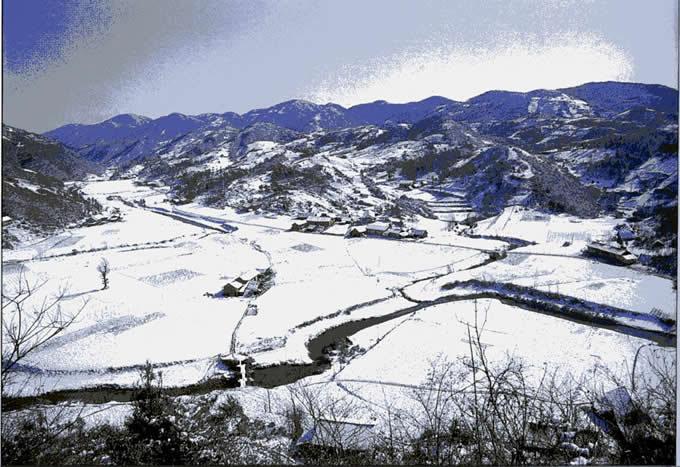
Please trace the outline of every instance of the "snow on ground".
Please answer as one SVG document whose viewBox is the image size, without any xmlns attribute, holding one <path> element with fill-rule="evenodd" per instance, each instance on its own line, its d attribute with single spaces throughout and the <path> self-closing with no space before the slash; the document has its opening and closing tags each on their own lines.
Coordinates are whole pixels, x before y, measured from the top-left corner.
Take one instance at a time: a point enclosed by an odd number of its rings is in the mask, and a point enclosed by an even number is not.
<svg viewBox="0 0 680 467">
<path fill-rule="evenodd" d="M 246 317 L 239 331 L 239 344 L 245 347 L 257 346 L 257 342 L 265 342 L 284 335 L 286 331 L 306 321 L 332 313 L 355 304 L 388 296 L 392 294 L 374 277 L 364 275 L 346 251 L 344 238 L 339 237 L 289 232 L 281 232 L 271 236 L 259 238 L 258 242 L 272 257 L 276 274 L 275 287 L 253 302 L 258 305 L 258 315 Z"/>
<path fill-rule="evenodd" d="M 124 221 L 73 230 L 12 251 L 4 251 L 6 285 L 17 277 L 21 258 L 30 278 L 50 280 L 44 291 L 54 293 L 60 285 L 70 285 L 63 311 L 75 310 L 89 300 L 77 322 L 45 348 L 31 356 L 25 364 L 52 371 L 42 373 L 45 390 L 112 384 L 129 385 L 137 381 L 137 370 L 147 359 L 163 368 L 167 386 L 192 384 L 214 371 L 215 355 L 230 353 L 232 334 L 236 328 L 236 352 L 252 355 L 259 364 L 274 364 L 284 361 L 310 362 L 306 344 L 310 339 L 341 323 L 386 315 L 415 305 L 394 290 L 417 280 L 442 274 L 439 279 L 421 281 L 405 289 L 410 297 L 425 300 L 456 292 L 439 288 L 445 283 L 474 279 L 521 285 L 639 312 L 675 316 L 675 297 L 670 280 L 577 257 L 585 241 L 609 235 L 616 221 L 609 218 L 593 220 L 545 214 L 516 207 L 507 208 L 501 215 L 479 222 L 474 234 L 525 239 L 540 244 L 512 250 L 505 259 L 477 267 L 489 258 L 488 251 L 508 248 L 508 243 L 499 240 L 470 238 L 449 231 L 442 220 L 422 219 L 412 226 L 429 230 L 426 240 L 401 241 L 372 238 L 348 239 L 340 236 L 290 232 L 291 217 L 236 212 L 232 209 L 214 209 L 192 203 L 178 207 L 169 204 L 162 189 L 135 185 L 131 180 L 86 182 L 84 192 L 110 207 L 119 207 Z M 470 345 L 464 342 L 473 302 L 463 301 L 432 307 L 370 327 L 349 337 L 354 343 L 369 351 L 353 361 L 337 375 L 338 384 L 324 386 L 334 393 L 356 392 L 369 401 L 410 390 L 403 387 L 345 380 L 367 380 L 399 384 L 422 384 L 431 360 L 443 351 L 452 360 L 468 354 Z M 541 369 L 544 362 L 567 369 L 577 375 L 609 367 L 616 372 L 644 340 L 513 307 L 494 300 L 480 300 L 490 310 L 484 338 L 492 357 L 501 359 L 507 350 Z M 271 266 L 275 272 L 274 285 L 264 294 L 254 299 L 208 297 L 243 271 Z M 212 228 L 225 222 L 239 229 L 228 235 L 190 224 L 106 197 L 114 195 L 129 201 L 137 199 Z M 111 263 L 111 287 L 103 291 L 95 268 L 103 256 Z M 305 384 L 322 383 L 331 376 L 328 372 L 303 380 Z M 257 305 L 257 315 L 243 316 L 248 302 Z M 432 202 L 438 198 L 423 192 L 421 199 Z M 75 255 L 48 258 L 75 250 Z"/>
<path fill-rule="evenodd" d="M 443 244 L 435 244 L 366 238 L 348 240 L 346 248 L 348 253 L 354 258 L 364 274 L 369 275 L 379 275 L 381 279 L 396 281 L 400 285 L 405 285 L 414 279 L 421 278 L 467 268 L 483 262 L 488 258 L 488 254 L 479 251 L 455 247 L 450 247 Z M 481 242 L 462 242 L 471 245 L 478 245 L 482 248 L 488 245 L 483 239 Z"/>
<path fill-rule="evenodd" d="M 478 300 L 478 323 L 484 326 L 481 336 L 489 361 L 501 363 L 510 357 L 524 361 L 528 366 L 528 374 L 532 383 L 537 384 L 546 369 L 572 375 L 577 382 L 582 376 L 591 384 L 612 384 L 609 374 L 627 380 L 637 349 L 650 341 L 604 329 L 576 323 L 506 305 L 497 300 Z M 431 363 L 442 357 L 453 363 L 469 355 L 468 324 L 474 337 L 475 306 L 473 301 L 467 300 L 421 309 L 410 317 L 387 322 L 380 325 L 382 329 L 368 328 L 350 337 L 351 342 L 370 350 L 352 361 L 334 376 L 334 380 L 354 388 L 363 398 L 373 401 L 382 401 L 383 382 L 418 386 L 425 383 Z M 378 335 L 382 339 L 376 344 Z"/>
<path fill-rule="evenodd" d="M 42 239 L 36 242 L 20 245 L 15 249 L 3 251 L 3 261 L 22 260 L 68 254 L 74 252 L 83 252 L 95 249 L 104 250 L 123 247 L 136 247 L 183 238 L 199 237 L 210 231 L 176 221 L 165 216 L 135 207 L 131 207 L 118 200 L 107 200 L 106 196 L 115 195 L 121 196 L 127 200 L 138 199 L 157 198 L 161 195 L 147 187 L 135 187 L 129 179 L 115 182 L 99 182 L 86 184 L 83 191 L 89 196 L 96 198 L 105 206 L 119 208 L 123 221 L 71 229 L 61 234 Z"/>
<path fill-rule="evenodd" d="M 239 332 L 239 346 L 236 352 L 242 352 L 256 349 L 261 351 L 252 355 L 259 365 L 274 365 L 281 362 L 312 363 L 306 346 L 309 340 L 331 328 L 349 322 L 387 315 L 395 311 L 410 307 L 414 304 L 400 297 L 390 297 L 386 295 L 382 301 L 378 300 L 374 304 L 370 304 L 347 313 L 341 313 L 330 318 L 326 318 L 312 323 L 291 329 L 281 336 L 270 336 L 271 340 L 258 342 L 262 346 L 258 349 L 253 344 L 248 347 L 244 344 L 241 332 Z M 277 338 L 285 337 L 285 345 L 277 346 Z M 248 316 L 243 320 L 242 328 L 246 325 L 252 317 Z M 265 343 L 273 349 L 265 351 Z"/>
<path fill-rule="evenodd" d="M 563 243 L 567 241 L 573 243 L 577 241 L 586 242 L 603 239 L 613 235 L 613 228 L 621 221 L 611 217 L 606 217 L 595 219 L 584 219 L 566 215 L 553 215 L 539 212 L 531 209 L 515 206 L 504 208 L 502 213 L 497 216 L 478 222 L 474 230 L 475 234 L 482 235 L 511 237 L 539 243 Z"/>
<path fill-rule="evenodd" d="M 543 291 L 556 293 L 640 313 L 656 313 L 666 317 L 675 318 L 676 299 L 671 280 L 629 268 L 606 264 L 585 258 L 578 257 L 523 254 L 533 251 L 536 247 L 527 247 L 514 250 L 506 258 L 478 268 L 447 275 L 432 281 L 419 283 L 407 289 L 407 293 L 415 299 L 433 299 L 442 295 L 454 293 L 456 290 L 442 291 L 441 286 L 450 282 L 475 280 L 514 284 Z"/>
<path fill-rule="evenodd" d="M 351 239 L 326 235 L 304 234 L 296 232 L 278 232 L 271 235 L 259 237 L 257 243 L 271 255 L 276 273 L 275 287 L 253 302 L 258 305 L 258 315 L 245 317 L 239 332 L 239 345 L 254 350 L 282 344 L 280 338 L 286 335 L 286 331 L 304 322 L 339 311 L 354 305 L 391 296 L 393 287 L 406 285 L 416 277 L 425 277 L 478 264 L 487 259 L 487 254 L 476 251 L 445 246 L 371 238 Z"/>
<path fill-rule="evenodd" d="M 9 290 L 17 281 L 22 267 L 29 283 L 48 281 L 28 306 L 36 305 L 45 296 L 55 296 L 62 287 L 69 289 L 60 306 L 65 313 L 74 313 L 84 305 L 77 321 L 48 344 L 25 359 L 24 364 L 46 370 L 45 390 L 106 383 L 129 384 L 136 380 L 136 367 L 148 360 L 155 364 L 167 365 L 174 362 L 201 361 L 194 364 L 178 364 L 168 370 L 167 385 L 191 384 L 205 375 L 206 359 L 229 352 L 233 330 L 245 311 L 247 300 L 239 298 L 210 297 L 205 294 L 218 294 L 225 284 L 247 270 L 269 267 L 266 255 L 254 248 L 247 240 L 232 234 L 222 234 L 137 208 L 126 207 L 124 222 L 71 230 L 70 234 L 44 240 L 45 244 L 54 246 L 47 253 L 54 255 L 81 246 L 107 248 L 101 251 L 87 252 L 52 258 L 45 257 L 20 263 L 6 261 L 3 286 Z M 95 187 L 99 196 L 127 190 L 132 197 L 147 189 L 119 183 L 100 182 L 89 185 L 91 193 Z M 111 268 L 109 289 L 102 290 L 97 267 L 102 258 L 107 258 Z M 114 248 L 122 243 L 136 240 L 144 245 Z M 117 203 L 106 199 L 105 204 Z"/>
<path fill-rule="evenodd" d="M 415 226 L 417 228 L 427 230 L 428 234 L 427 238 L 422 242 L 427 243 L 439 243 L 458 247 L 485 250 L 493 250 L 504 249 L 508 247 L 508 243 L 500 240 L 490 239 L 471 238 L 466 236 L 460 235 L 452 231 L 448 231 L 446 223 L 440 220 L 423 218 L 419 220 Z"/>
<path fill-rule="evenodd" d="M 48 421 L 55 421 L 65 424 L 78 418 L 83 419 L 85 429 L 95 428 L 104 423 L 114 426 L 122 426 L 126 418 L 132 414 L 133 409 L 132 405 L 128 403 L 110 402 L 102 404 L 73 404 L 69 402 L 66 402 L 53 405 L 40 405 L 24 410 L 8 412 L 3 412 L 3 423 L 9 424 L 14 422 L 15 418 L 24 416 L 28 413 L 38 410 L 45 416 Z"/>
<path fill-rule="evenodd" d="M 149 359 L 153 362 L 167 362 L 199 358 L 228 352 L 233 328 L 245 310 L 246 303 L 240 299 L 205 297 L 205 292 L 217 294 L 223 285 L 247 269 L 268 267 L 266 256 L 234 238 L 216 234 L 197 241 L 181 242 L 162 248 L 108 252 L 106 256 L 111 266 L 110 287 L 102 291 L 96 268 L 102 256 L 98 252 L 29 263 L 29 277 L 49 278 L 52 290 L 60 284 L 70 283 L 70 291 L 63 305 L 75 310 L 85 300 L 89 300 L 77 322 L 41 352 L 30 357 L 30 363 L 43 368 L 70 370 L 116 367 L 134 365 Z"/>
</svg>

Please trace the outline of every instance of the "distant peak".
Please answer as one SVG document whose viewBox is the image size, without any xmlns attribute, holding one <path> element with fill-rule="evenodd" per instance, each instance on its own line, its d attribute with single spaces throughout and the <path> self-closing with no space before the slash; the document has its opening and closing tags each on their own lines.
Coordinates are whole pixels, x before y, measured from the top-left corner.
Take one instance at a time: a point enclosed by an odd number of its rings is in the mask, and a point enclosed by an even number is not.
<svg viewBox="0 0 680 467">
<path fill-rule="evenodd" d="M 300 99 L 294 99 L 292 100 L 286 101 L 280 104 L 280 106 L 288 106 L 292 105 L 298 107 L 312 107 L 316 106 L 316 104 L 312 102 L 306 100 Z"/>
<path fill-rule="evenodd" d="M 143 124 L 149 122 L 151 119 L 147 117 L 131 113 L 126 113 L 124 114 L 120 114 L 104 122 L 104 123 L 109 122 L 118 125 L 126 125 L 131 126 Z"/>
</svg>

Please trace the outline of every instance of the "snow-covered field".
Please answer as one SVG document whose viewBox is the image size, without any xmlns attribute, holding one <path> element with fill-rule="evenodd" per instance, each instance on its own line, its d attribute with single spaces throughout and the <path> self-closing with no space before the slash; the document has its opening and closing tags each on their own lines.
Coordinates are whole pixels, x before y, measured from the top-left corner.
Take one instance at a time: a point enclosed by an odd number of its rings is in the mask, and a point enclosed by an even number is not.
<svg viewBox="0 0 680 467">
<path fill-rule="evenodd" d="M 538 243 L 561 243 L 568 242 L 573 243 L 578 242 L 582 244 L 596 240 L 601 240 L 613 235 L 613 227 L 621 221 L 610 217 L 606 217 L 594 219 L 582 219 L 567 215 L 552 215 L 517 206 L 512 206 L 504 209 L 502 213 L 497 216 L 479 222 L 473 233 L 483 235 L 511 237 Z"/>
<path fill-rule="evenodd" d="M 190 385 L 221 371 L 218 358 L 232 352 L 253 357 L 258 364 L 273 365 L 283 362 L 311 363 L 306 343 L 339 324 L 386 316 L 443 295 L 468 294 L 469 290 L 441 290 L 443 284 L 475 280 L 526 287 L 634 312 L 675 318 L 675 293 L 670 280 L 633 269 L 604 264 L 578 257 L 584 242 L 610 235 L 615 219 L 590 220 L 547 215 L 511 207 L 498 216 L 478 223 L 473 234 L 489 237 L 516 237 L 538 244 L 511 250 L 506 258 L 488 263 L 491 251 L 508 249 L 509 244 L 501 239 L 467 237 L 448 230 L 442 220 L 422 219 L 414 225 L 429 230 L 427 239 L 403 241 L 290 232 L 290 217 L 239 214 L 232 209 L 212 209 L 192 203 L 177 207 L 168 202 L 163 189 L 135 185 L 131 180 L 93 181 L 83 184 L 84 191 L 107 207 L 120 209 L 123 221 L 76 229 L 3 253 L 3 287 L 10 290 L 22 270 L 29 282 L 48 281 L 33 302 L 69 287 L 61 308 L 68 313 L 84 307 L 76 322 L 47 345 L 25 359 L 24 364 L 42 371 L 25 390 L 29 392 L 99 386 L 103 384 L 133 385 L 139 368 L 147 360 L 163 370 L 166 386 Z M 349 387 L 367 400 L 409 389 L 399 385 L 422 385 L 431 361 L 442 355 L 453 361 L 468 355 L 467 325 L 474 316 L 472 301 L 465 300 L 423 308 L 365 328 L 348 338 L 362 349 L 341 371 L 337 363 L 322 374 L 302 380 L 304 384 L 326 384 L 343 393 Z M 619 376 L 645 339 L 522 309 L 489 298 L 479 301 L 479 309 L 488 311 L 483 340 L 491 358 L 502 360 L 507 353 L 523 360 L 538 374 L 547 364 L 571 372 L 574 376 L 595 375 L 605 367 Z M 221 298 L 221 287 L 247 270 L 272 267 L 274 286 L 258 297 Z M 111 264 L 110 286 L 103 291 L 96 268 L 103 257 Z M 143 199 L 146 206 L 172 213 L 176 219 L 132 203 Z M 218 230 L 222 222 L 238 228 L 230 234 Z M 244 314 L 249 303 L 257 306 L 257 314 Z M 333 375 L 345 388 L 327 381 Z M 422 192 L 423 200 L 434 201 L 432 195 Z"/>
<path fill-rule="evenodd" d="M 599 368 L 607 368 L 619 377 L 624 373 L 623 363 L 632 361 L 635 352 L 644 340 L 614 332 L 531 312 L 490 299 L 477 300 L 478 322 L 487 356 L 491 362 L 500 362 L 509 357 L 520 359 L 528 364 L 533 378 L 540 378 L 544 367 L 568 369 L 575 377 L 585 374 L 593 375 Z M 469 355 L 468 325 L 474 337 L 475 305 L 472 299 L 430 307 L 420 310 L 408 318 L 392 324 L 393 328 L 387 336 L 376 344 L 374 330 L 366 329 L 351 337 L 352 342 L 363 347 L 372 346 L 371 351 L 355 359 L 335 376 L 336 380 L 372 380 L 416 385 L 424 383 L 431 363 L 442 355 L 452 362 Z"/>
<path fill-rule="evenodd" d="M 475 269 L 454 273 L 429 281 L 421 282 L 405 290 L 412 298 L 422 300 L 431 300 L 443 295 L 457 292 L 441 289 L 444 285 L 457 282 L 478 281 L 486 283 L 511 284 L 576 298 L 586 301 L 618 308 L 633 312 L 660 316 L 675 319 L 676 311 L 676 296 L 672 280 L 651 274 L 646 274 L 630 268 L 611 265 L 584 258 L 568 255 L 530 254 L 536 247 L 514 249 L 506 258 Z"/>
</svg>

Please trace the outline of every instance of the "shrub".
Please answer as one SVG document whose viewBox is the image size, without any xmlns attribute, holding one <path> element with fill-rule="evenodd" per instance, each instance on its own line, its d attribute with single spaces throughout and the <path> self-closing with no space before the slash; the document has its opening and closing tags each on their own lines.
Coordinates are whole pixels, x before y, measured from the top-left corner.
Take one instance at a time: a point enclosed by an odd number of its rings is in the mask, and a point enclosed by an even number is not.
<svg viewBox="0 0 680 467">
<path fill-rule="evenodd" d="M 181 434 L 176 424 L 177 414 L 169 397 L 163 393 L 161 373 L 155 374 L 151 365 L 148 361 L 140 371 L 140 379 L 133 398 L 133 413 L 126 421 L 127 436 L 110 440 L 114 462 L 128 464 L 185 464 L 189 458 L 190 444 L 187 438 Z"/>
</svg>

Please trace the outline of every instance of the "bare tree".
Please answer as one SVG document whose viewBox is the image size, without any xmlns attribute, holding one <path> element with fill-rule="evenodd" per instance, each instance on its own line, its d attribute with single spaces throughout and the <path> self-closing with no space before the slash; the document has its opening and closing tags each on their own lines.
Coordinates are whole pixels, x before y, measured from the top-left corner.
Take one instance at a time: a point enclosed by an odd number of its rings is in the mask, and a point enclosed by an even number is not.
<svg viewBox="0 0 680 467">
<path fill-rule="evenodd" d="M 19 272 L 17 282 L 11 283 L 4 282 L 2 292 L 2 367 L 1 374 L 2 390 L 4 394 L 12 375 L 12 370 L 17 370 L 17 364 L 28 355 L 42 347 L 74 322 L 87 304 L 87 300 L 83 302 L 82 306 L 74 312 L 64 312 L 60 306 L 67 293 L 67 287 L 62 287 L 53 295 L 44 295 L 40 301 L 41 290 L 48 281 L 28 282 L 23 266 Z"/>
<path fill-rule="evenodd" d="M 109 282 L 110 264 L 106 258 L 102 258 L 97 268 L 98 273 L 99 272 L 103 287 L 103 289 L 107 289 Z"/>
</svg>

